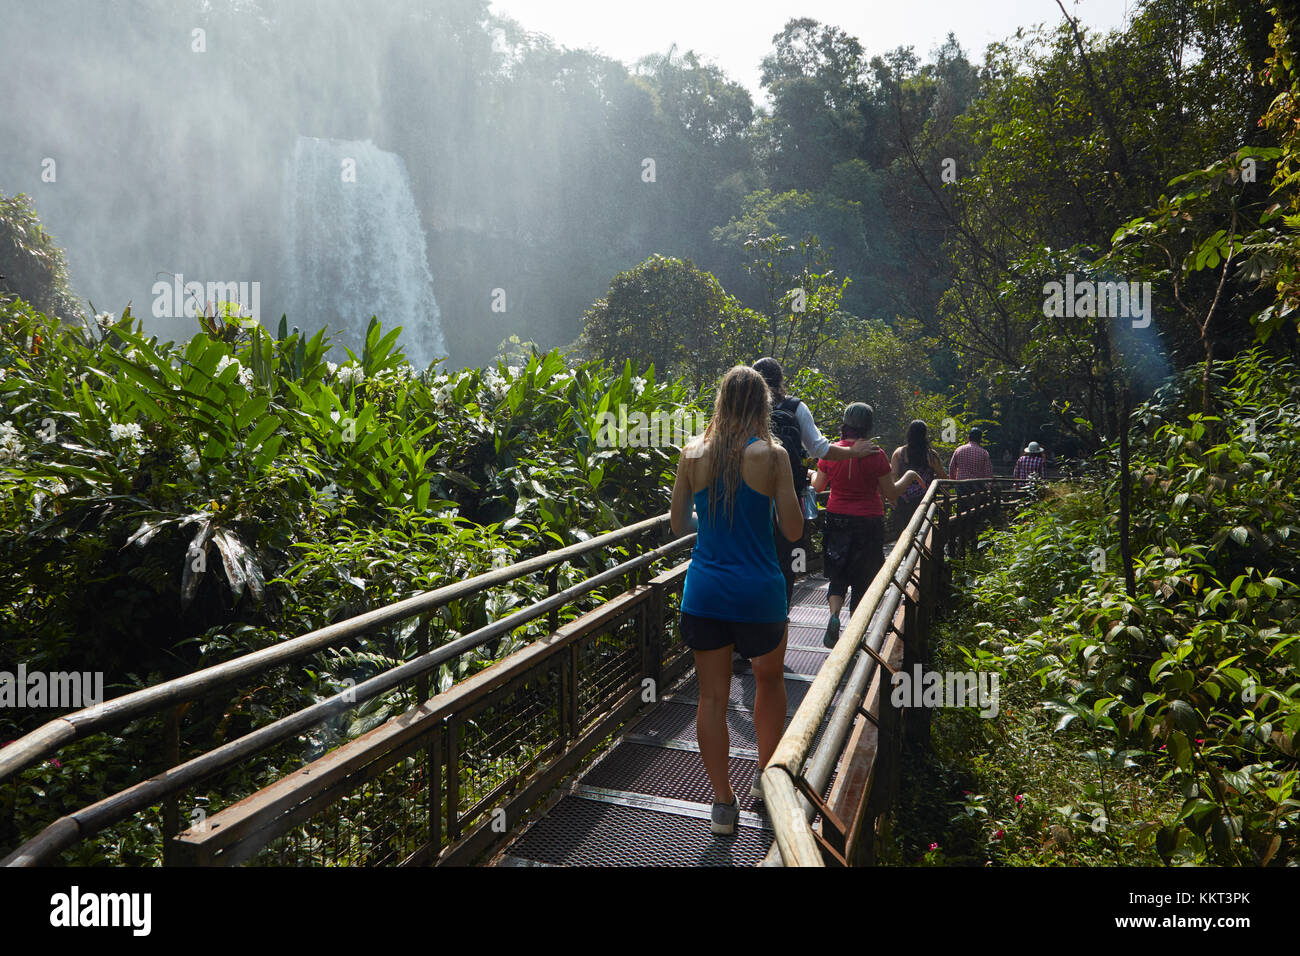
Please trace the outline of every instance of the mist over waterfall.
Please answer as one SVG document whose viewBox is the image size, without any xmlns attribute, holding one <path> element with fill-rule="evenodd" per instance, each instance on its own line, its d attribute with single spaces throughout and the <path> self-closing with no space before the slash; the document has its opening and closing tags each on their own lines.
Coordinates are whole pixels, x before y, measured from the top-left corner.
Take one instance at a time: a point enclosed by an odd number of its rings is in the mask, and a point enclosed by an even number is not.
<svg viewBox="0 0 1300 956">
<path fill-rule="evenodd" d="M 680 73 L 678 61 L 661 57 L 645 67 L 629 67 L 594 52 L 569 50 L 494 13 L 486 0 L 132 0 L 128 3 L 81 0 L 0 0 L 0 196 L 28 195 L 53 243 L 67 252 L 69 284 L 81 307 L 120 314 L 127 307 L 161 341 L 186 341 L 201 328 L 188 307 L 229 298 L 214 289 L 256 282 L 263 325 L 274 331 L 281 316 L 308 335 L 330 326 L 338 362 L 344 344 L 355 351 L 372 314 L 385 329 L 403 325 L 402 346 L 413 363 L 447 355 L 451 369 L 491 363 L 513 336 L 544 349 L 575 344 L 587 309 L 604 295 L 612 277 L 657 252 L 690 258 L 729 289 L 746 290 L 743 249 L 712 237 L 763 178 L 753 159 L 750 95 L 709 64 Z M 658 179 L 643 179 L 646 158 L 658 157 Z M 885 281 L 860 281 L 849 290 L 893 287 Z M 701 91 L 694 105 L 679 99 L 687 89 Z M 192 291 L 160 296 L 158 285 Z"/>
<path fill-rule="evenodd" d="M 427 257 L 426 239 L 402 158 L 377 148 L 372 141 L 326 139 L 298 136 L 286 168 L 283 260 L 282 273 L 289 316 L 314 316 L 329 329 L 335 341 L 360 354 L 371 315 L 378 315 L 385 329 L 402 326 L 400 342 L 410 362 L 419 369 L 447 353 Z"/>
</svg>

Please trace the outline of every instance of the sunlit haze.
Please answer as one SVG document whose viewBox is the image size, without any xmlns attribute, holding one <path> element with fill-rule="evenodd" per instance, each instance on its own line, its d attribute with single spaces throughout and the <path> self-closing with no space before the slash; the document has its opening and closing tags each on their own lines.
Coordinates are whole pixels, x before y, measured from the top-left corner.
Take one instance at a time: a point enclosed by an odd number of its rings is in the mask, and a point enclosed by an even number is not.
<svg viewBox="0 0 1300 956">
<path fill-rule="evenodd" d="M 902 46 L 912 46 L 922 61 L 951 31 L 976 62 L 986 45 L 1013 35 L 1019 27 L 1060 23 L 1063 15 L 1055 0 L 995 0 L 988 2 L 941 0 L 920 4 L 870 0 L 808 0 L 794 5 L 784 0 L 750 0 L 744 3 L 691 0 L 657 0 L 645 3 L 611 3 L 606 0 L 492 0 L 492 11 L 518 21 L 527 30 L 547 34 L 560 44 L 574 48 L 591 48 L 628 63 L 648 54 L 665 52 L 675 43 L 680 51 L 691 49 L 718 64 L 759 98 L 760 60 L 771 50 L 771 41 L 789 19 L 806 17 L 838 26 L 859 39 L 870 56 Z M 1121 26 L 1133 4 L 1131 0 L 1066 1 L 1066 9 L 1092 30 L 1105 31 Z"/>
</svg>

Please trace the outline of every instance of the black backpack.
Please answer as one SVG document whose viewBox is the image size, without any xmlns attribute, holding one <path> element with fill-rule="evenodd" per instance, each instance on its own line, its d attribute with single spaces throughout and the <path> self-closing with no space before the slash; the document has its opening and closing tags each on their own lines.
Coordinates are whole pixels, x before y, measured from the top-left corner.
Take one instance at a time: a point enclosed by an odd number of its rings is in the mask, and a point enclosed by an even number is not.
<svg viewBox="0 0 1300 956">
<path fill-rule="evenodd" d="M 801 431 L 795 414 L 800 404 L 800 399 L 788 396 L 773 408 L 771 419 L 771 429 L 773 436 L 779 440 L 785 448 L 789 456 L 796 493 L 800 492 L 808 483 L 807 471 L 803 464 L 803 453 Z"/>
</svg>

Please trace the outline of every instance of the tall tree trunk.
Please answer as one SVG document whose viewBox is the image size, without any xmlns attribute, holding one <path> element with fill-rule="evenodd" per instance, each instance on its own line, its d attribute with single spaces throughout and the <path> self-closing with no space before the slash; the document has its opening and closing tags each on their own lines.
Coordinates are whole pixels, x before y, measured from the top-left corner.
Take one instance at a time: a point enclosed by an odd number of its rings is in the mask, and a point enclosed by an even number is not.
<svg viewBox="0 0 1300 956">
<path fill-rule="evenodd" d="M 1131 395 L 1126 382 L 1122 387 L 1122 420 L 1120 426 L 1120 465 L 1121 469 L 1120 484 L 1119 519 L 1120 549 L 1126 591 L 1130 599 L 1136 599 L 1135 571 L 1132 558 L 1130 540 L 1130 514 L 1129 507 L 1131 487 L 1131 458 L 1129 440 L 1129 424 L 1131 413 Z"/>
</svg>

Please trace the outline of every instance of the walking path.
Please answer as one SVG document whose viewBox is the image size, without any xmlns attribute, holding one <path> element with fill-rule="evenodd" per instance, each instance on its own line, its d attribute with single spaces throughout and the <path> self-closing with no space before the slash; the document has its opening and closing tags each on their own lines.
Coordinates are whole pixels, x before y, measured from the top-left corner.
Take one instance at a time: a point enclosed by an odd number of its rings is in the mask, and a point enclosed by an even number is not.
<svg viewBox="0 0 1300 956">
<path fill-rule="evenodd" d="M 630 725 L 596 763 L 590 766 L 553 805 L 496 858 L 493 865 L 516 866 L 570 865 L 575 866 L 667 865 L 672 866 L 757 865 L 767 853 L 774 837 L 761 803 L 748 795 L 758 764 L 752 713 L 755 681 L 747 660 L 735 660 L 728 711 L 731 781 L 742 808 L 734 835 L 716 836 L 709 827 L 713 792 L 699 755 L 696 731 L 698 687 L 692 667 L 649 712 Z M 829 653 L 821 644 L 828 617 L 825 577 L 811 576 L 796 583 L 785 660 L 788 722 Z"/>
</svg>

